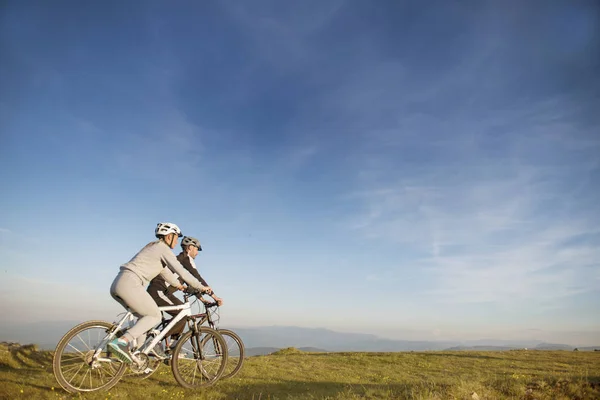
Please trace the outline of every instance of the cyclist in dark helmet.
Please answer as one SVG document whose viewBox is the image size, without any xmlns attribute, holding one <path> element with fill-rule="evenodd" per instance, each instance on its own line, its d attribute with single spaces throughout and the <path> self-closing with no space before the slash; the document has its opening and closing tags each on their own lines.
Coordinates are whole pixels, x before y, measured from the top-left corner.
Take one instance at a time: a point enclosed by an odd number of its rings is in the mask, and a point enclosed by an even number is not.
<svg viewBox="0 0 600 400">
<path fill-rule="evenodd" d="M 166 306 L 179 305 L 183 304 L 179 298 L 174 295 L 178 288 L 165 280 L 162 275 L 157 275 L 150 283 L 147 290 L 158 306 Z M 198 254 L 202 249 L 198 239 L 192 237 L 184 236 L 181 242 L 182 251 L 177 257 L 177 259 L 187 271 L 206 287 L 211 288 L 199 273 L 195 265 L 194 260 Z M 185 321 L 179 321 L 169 332 L 171 338 L 176 340 L 182 332 L 185 327 Z M 219 306 L 223 304 L 223 300 L 212 291 L 208 292 L 218 304 Z M 173 316 L 177 315 L 179 310 L 165 311 Z"/>
<path fill-rule="evenodd" d="M 177 257 L 177 259 L 186 269 L 189 272 L 205 286 L 210 287 L 208 284 L 200 274 L 194 261 L 200 251 L 202 251 L 202 248 L 198 239 L 191 237 L 184 236 L 181 243 L 182 251 Z M 210 295 L 218 304 L 220 307 L 224 301 L 211 290 Z"/>
<path fill-rule="evenodd" d="M 108 345 L 119 359 L 126 363 L 132 363 L 131 350 L 133 343 L 143 343 L 147 332 L 161 321 L 161 313 L 156 303 L 145 289 L 149 281 L 160 275 L 168 282 L 180 290 L 184 289 L 183 285 L 177 278 L 174 272 L 188 285 L 201 292 L 210 292 L 211 288 L 204 285 L 184 268 L 171 251 L 177 244 L 178 238 L 182 236 L 181 231 L 177 225 L 170 223 L 158 223 L 154 234 L 158 240 L 149 243 L 142 249 L 128 262 L 122 265 L 119 273 L 113 282 L 110 291 L 112 297 L 127 309 L 128 308 L 140 319 L 120 337 L 113 340 Z"/>
</svg>

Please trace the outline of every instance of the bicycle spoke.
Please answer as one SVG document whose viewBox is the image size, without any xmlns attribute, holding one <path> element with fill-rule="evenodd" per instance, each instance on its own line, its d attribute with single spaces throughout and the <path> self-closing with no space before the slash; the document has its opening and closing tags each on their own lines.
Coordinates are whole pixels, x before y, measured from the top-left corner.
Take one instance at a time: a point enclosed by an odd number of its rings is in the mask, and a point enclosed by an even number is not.
<svg viewBox="0 0 600 400">
<path fill-rule="evenodd" d="M 100 378 L 101 381 L 104 381 L 104 376 L 103 369 L 101 366 L 98 370 L 98 374 Z"/>
<path fill-rule="evenodd" d="M 71 382 L 83 367 L 84 365 L 83 363 L 77 370 L 75 373 L 68 382 L 71 383 Z"/>
<path fill-rule="evenodd" d="M 76 369 L 77 369 L 76 375 L 78 371 L 78 370 L 82 368 L 84 366 L 82 365 L 76 365 L 64 371 L 64 374 L 67 375 L 67 373 L 68 373 Z"/>
<path fill-rule="evenodd" d="M 84 356 L 84 353 L 82 352 L 78 349 L 69 343 L 68 342 L 68 346 L 74 349 L 75 351 L 83 356 Z"/>
<path fill-rule="evenodd" d="M 191 370 L 193 371 L 192 382 L 195 382 L 196 372 L 197 368 L 195 367 Z"/>
<path fill-rule="evenodd" d="M 80 384 L 79 387 L 80 388 L 82 388 L 84 383 L 87 376 L 90 371 L 89 369 L 87 370 L 86 370 L 84 374 Z"/>
<path fill-rule="evenodd" d="M 81 339 L 80 335 L 77 335 L 77 338 L 83 343 L 85 347 L 87 347 L 88 352 L 90 350 L 91 350 L 87 344 L 87 343 L 84 342 L 83 339 Z"/>
<path fill-rule="evenodd" d="M 82 357 L 73 357 L 69 359 L 68 359 L 63 362 L 63 365 L 67 365 L 68 366 L 77 364 L 81 362 L 84 358 Z"/>
</svg>

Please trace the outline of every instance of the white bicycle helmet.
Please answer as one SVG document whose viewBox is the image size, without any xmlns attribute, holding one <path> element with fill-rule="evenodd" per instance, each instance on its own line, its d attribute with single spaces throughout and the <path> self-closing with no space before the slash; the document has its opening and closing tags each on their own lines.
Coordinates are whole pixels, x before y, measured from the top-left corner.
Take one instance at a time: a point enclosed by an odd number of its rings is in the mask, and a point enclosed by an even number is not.
<svg viewBox="0 0 600 400">
<path fill-rule="evenodd" d="M 181 243 L 181 247 L 184 248 L 188 247 L 186 246 L 192 245 L 198 248 L 199 251 L 203 251 L 202 250 L 199 240 L 195 238 L 186 236 L 182 239 Z"/>
<path fill-rule="evenodd" d="M 170 223 L 158 223 L 156 228 L 155 231 L 155 236 L 158 238 L 167 235 L 171 233 L 176 233 L 179 237 L 183 236 L 180 229 L 176 224 Z"/>
</svg>

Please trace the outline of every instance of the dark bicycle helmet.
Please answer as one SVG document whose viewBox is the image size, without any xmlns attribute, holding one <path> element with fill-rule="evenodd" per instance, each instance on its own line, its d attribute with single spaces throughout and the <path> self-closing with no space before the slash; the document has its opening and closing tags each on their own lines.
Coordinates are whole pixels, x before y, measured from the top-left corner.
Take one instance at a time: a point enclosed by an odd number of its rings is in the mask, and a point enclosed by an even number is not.
<svg viewBox="0 0 600 400">
<path fill-rule="evenodd" d="M 203 251 L 202 250 L 199 240 L 195 238 L 186 236 L 182 239 L 181 243 L 181 247 L 184 248 L 191 245 L 197 247 L 199 251 Z"/>
</svg>

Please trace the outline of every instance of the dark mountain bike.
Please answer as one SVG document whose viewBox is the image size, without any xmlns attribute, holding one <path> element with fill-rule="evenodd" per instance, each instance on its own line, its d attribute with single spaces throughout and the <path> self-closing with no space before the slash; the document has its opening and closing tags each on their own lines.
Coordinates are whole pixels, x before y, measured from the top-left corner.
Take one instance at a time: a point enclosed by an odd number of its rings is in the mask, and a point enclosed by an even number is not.
<svg viewBox="0 0 600 400">
<path fill-rule="evenodd" d="M 199 312 L 193 315 L 197 318 L 197 325 L 200 326 L 205 324 L 209 327 L 216 330 L 223 338 L 226 344 L 227 356 L 227 362 L 223 373 L 219 379 L 224 379 L 233 377 L 240 371 L 244 363 L 245 349 L 242 339 L 233 330 L 218 328 L 220 317 L 219 307 L 216 302 L 207 300 L 201 295 L 197 295 L 199 301 L 194 302 L 194 304 L 201 304 Z M 168 365 L 171 363 L 172 349 L 176 346 L 176 342 L 172 341 L 166 334 L 157 346 L 162 347 L 157 351 L 150 351 L 149 363 L 145 369 L 139 369 L 130 367 L 130 371 L 126 376 L 134 376 L 145 379 L 154 374 L 160 367 L 163 362 Z M 164 318 L 157 328 L 149 332 L 147 342 L 151 340 L 171 322 L 171 319 Z M 214 349 L 216 354 L 220 354 L 223 350 L 217 340 L 211 347 Z M 163 311 L 167 311 L 166 307 L 158 307 Z M 206 346 L 205 342 L 202 346 Z"/>
</svg>

